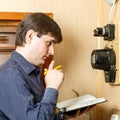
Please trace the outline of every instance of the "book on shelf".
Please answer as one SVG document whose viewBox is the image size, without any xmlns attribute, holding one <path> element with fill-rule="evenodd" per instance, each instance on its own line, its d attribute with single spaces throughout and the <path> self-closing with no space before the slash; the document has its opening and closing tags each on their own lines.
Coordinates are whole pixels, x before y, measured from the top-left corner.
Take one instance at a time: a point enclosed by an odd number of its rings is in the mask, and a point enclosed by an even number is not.
<svg viewBox="0 0 120 120">
<path fill-rule="evenodd" d="M 56 107 L 62 112 L 67 112 L 83 108 L 99 104 L 107 101 L 104 97 L 96 98 L 95 96 L 88 94 L 87 94 L 74 98 L 70 99 L 60 102 L 57 103 Z"/>
</svg>

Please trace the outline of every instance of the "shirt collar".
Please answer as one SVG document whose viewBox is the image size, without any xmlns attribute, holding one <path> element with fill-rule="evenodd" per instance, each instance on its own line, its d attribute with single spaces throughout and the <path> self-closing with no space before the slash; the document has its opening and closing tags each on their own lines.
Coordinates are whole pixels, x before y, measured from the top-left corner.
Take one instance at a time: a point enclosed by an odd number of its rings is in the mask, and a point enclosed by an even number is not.
<svg viewBox="0 0 120 120">
<path fill-rule="evenodd" d="M 31 72 L 35 72 L 37 75 L 39 72 L 39 68 L 35 66 L 29 62 L 20 54 L 16 51 L 13 51 L 11 57 L 13 59 L 16 61 L 17 61 L 17 62 L 20 66 L 25 72 L 26 74 L 30 74 Z"/>
</svg>

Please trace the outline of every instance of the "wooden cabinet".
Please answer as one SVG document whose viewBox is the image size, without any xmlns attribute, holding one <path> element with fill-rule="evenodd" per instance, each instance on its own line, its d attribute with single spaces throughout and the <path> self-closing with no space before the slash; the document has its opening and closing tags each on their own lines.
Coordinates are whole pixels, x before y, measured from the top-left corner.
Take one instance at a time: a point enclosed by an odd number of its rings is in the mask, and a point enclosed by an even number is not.
<svg viewBox="0 0 120 120">
<path fill-rule="evenodd" d="M 1 56 L 0 64 L 1 64 L 6 60 L 7 60 L 10 55 L 13 49 L 14 50 L 15 48 L 15 35 L 18 24 L 22 19 L 25 15 L 29 14 L 30 13 L 18 12 L 0 12 L 0 58 Z M 41 65 L 40 68 L 41 66 L 41 78 L 43 81 L 44 77 L 43 72 L 45 67 L 49 67 L 48 66 L 52 58 L 52 56 L 50 56 L 46 61 L 45 65 Z M 53 14 L 51 13 L 44 13 L 51 17 L 53 17 Z"/>
<path fill-rule="evenodd" d="M 0 12 L 0 52 L 10 52 L 15 49 L 15 37 L 16 29 L 18 24 L 24 16 L 25 15 L 28 13 L 24 13 L 10 12 Z"/>
<path fill-rule="evenodd" d="M 18 24 L 21 20 L 26 14 L 30 14 L 29 13 L 19 12 L 0 12 L 0 52 L 7 52 L 5 51 L 9 52 L 8 51 L 10 52 L 15 49 L 15 35 L 16 29 L 18 25 Z M 45 13 L 51 17 L 53 17 L 53 14 L 51 13 Z"/>
</svg>

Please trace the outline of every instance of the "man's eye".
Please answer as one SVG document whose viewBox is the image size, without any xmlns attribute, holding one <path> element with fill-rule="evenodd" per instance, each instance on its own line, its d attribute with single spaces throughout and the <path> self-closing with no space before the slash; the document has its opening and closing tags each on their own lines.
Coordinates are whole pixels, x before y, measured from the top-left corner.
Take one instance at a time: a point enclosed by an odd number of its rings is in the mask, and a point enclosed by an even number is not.
<svg viewBox="0 0 120 120">
<path fill-rule="evenodd" d="M 51 46 L 53 42 L 52 41 L 48 41 L 47 44 L 47 46 Z"/>
</svg>

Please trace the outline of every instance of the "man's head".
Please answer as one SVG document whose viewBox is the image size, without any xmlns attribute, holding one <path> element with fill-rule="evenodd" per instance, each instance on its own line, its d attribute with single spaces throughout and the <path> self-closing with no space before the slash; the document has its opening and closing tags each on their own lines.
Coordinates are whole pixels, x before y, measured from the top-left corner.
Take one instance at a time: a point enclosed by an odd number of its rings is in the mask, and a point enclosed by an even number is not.
<svg viewBox="0 0 120 120">
<path fill-rule="evenodd" d="M 26 42 L 25 39 L 25 38 L 27 31 L 32 29 L 35 33 L 36 31 L 39 36 L 40 38 L 42 35 L 51 34 L 51 36 L 55 37 L 56 41 L 56 43 L 58 43 L 62 41 L 61 29 L 60 28 L 56 22 L 51 18 L 47 15 L 43 13 L 33 13 L 28 15 L 19 23 L 18 28 L 16 32 L 16 46 L 20 46 L 24 44 Z"/>
<path fill-rule="evenodd" d="M 42 13 L 33 13 L 28 15 L 22 20 L 18 26 L 18 28 L 16 32 L 16 51 L 17 51 L 23 55 L 29 62 L 37 66 L 40 64 L 44 64 L 46 57 L 49 57 L 49 55 L 54 55 L 54 46 L 53 48 L 54 43 L 58 43 L 62 41 L 62 37 L 60 28 L 56 22 L 53 19 L 46 15 Z"/>
</svg>

